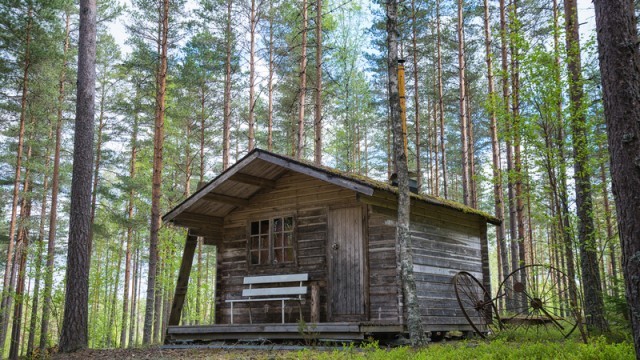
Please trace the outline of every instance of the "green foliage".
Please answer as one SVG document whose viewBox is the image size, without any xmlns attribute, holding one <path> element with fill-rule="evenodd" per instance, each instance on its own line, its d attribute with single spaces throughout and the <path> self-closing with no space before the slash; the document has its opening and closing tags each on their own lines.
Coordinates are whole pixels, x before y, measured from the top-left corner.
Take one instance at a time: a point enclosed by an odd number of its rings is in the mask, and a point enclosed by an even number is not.
<svg viewBox="0 0 640 360">
<path fill-rule="evenodd" d="M 350 359 L 399 360 L 414 359 L 418 360 L 439 359 L 518 359 L 590 359 L 594 360 L 625 359 L 634 359 L 633 345 L 629 342 L 615 343 L 609 343 L 603 338 L 595 338 L 588 344 L 569 341 L 565 342 L 507 342 L 499 340 L 488 342 L 480 342 L 466 341 L 451 343 L 434 343 L 422 349 L 415 349 L 408 347 L 389 349 L 376 347 L 374 343 L 358 348 L 346 347 L 342 349 L 325 352 L 306 350 L 301 351 L 295 354 L 286 354 L 281 358 L 319 359 Z"/>
</svg>

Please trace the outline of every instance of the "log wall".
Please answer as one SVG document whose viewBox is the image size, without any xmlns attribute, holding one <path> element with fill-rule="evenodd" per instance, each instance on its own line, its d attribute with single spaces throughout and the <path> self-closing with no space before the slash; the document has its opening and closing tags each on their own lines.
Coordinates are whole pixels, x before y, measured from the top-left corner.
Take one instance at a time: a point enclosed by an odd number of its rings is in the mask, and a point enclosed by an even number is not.
<svg viewBox="0 0 640 360">
<path fill-rule="evenodd" d="M 224 300 L 241 298 L 243 277 L 250 275 L 289 274 L 290 273 L 309 273 L 309 294 L 306 301 L 300 305 L 305 322 L 310 322 L 310 293 L 312 284 L 318 284 L 320 297 L 320 322 L 327 322 L 327 212 L 329 208 L 359 205 L 354 192 L 298 173 L 289 172 L 278 180 L 274 189 L 258 194 L 252 198 L 249 206 L 235 211 L 225 218 L 223 228 L 223 240 L 219 247 L 217 314 L 216 323 L 230 323 L 230 305 Z M 248 224 L 252 221 L 271 218 L 280 215 L 294 215 L 296 228 L 294 243 L 296 260 L 294 264 L 249 265 L 247 260 Z M 281 322 L 280 302 L 258 302 L 254 303 L 234 303 L 234 323 L 249 323 L 250 311 L 253 323 Z M 285 302 L 285 322 L 296 323 L 299 318 L 298 301 Z"/>
<path fill-rule="evenodd" d="M 402 292 L 397 260 L 398 249 L 395 240 L 396 199 L 394 195 L 383 191 L 376 191 L 373 196 L 356 195 L 354 191 L 330 184 L 299 173 L 289 172 L 277 181 L 275 188 L 255 195 L 247 207 L 234 211 L 224 219 L 222 241 L 218 242 L 218 283 L 216 305 L 217 312 L 216 323 L 227 325 L 230 321 L 230 305 L 224 300 L 241 298 L 243 276 L 309 272 L 309 294 L 313 283 L 319 287 L 320 322 L 328 322 L 328 258 L 328 213 L 330 209 L 367 204 L 365 220 L 367 279 L 364 296 L 366 300 L 366 322 L 386 324 L 403 324 L 406 317 L 402 304 Z M 425 331 L 471 330 L 459 309 L 453 288 L 452 278 L 460 270 L 469 271 L 481 281 L 487 277 L 488 261 L 483 270 L 483 255 L 486 259 L 486 232 L 485 221 L 478 216 L 412 200 L 411 228 L 413 241 L 414 268 Z M 296 261 L 292 264 L 283 264 L 252 266 L 248 264 L 248 225 L 252 221 L 293 214 L 296 222 L 295 245 Z M 280 322 L 280 302 L 234 303 L 234 321 L 239 324 L 252 322 L 259 323 Z M 286 302 L 285 322 L 296 323 L 299 319 L 298 302 Z M 310 294 L 300 308 L 305 322 L 311 321 Z"/>
<path fill-rule="evenodd" d="M 488 260 L 486 254 L 486 223 L 477 215 L 467 214 L 412 200 L 411 232 L 413 253 L 414 273 L 423 323 L 426 331 L 472 330 L 458 305 L 452 281 L 454 275 L 461 270 L 469 272 L 483 283 L 484 277 L 488 278 Z M 389 194 L 377 192 L 372 197 L 362 196 L 360 200 L 370 204 L 369 226 L 375 229 L 370 236 L 370 244 L 379 243 L 377 247 L 371 246 L 369 250 L 370 256 L 380 258 L 379 262 L 372 259 L 371 282 L 371 318 L 375 320 L 378 304 L 388 304 L 396 297 L 396 306 L 403 315 L 399 320 L 406 319 L 406 311 L 402 307 L 402 294 L 400 279 L 397 268 L 391 269 L 390 259 L 395 253 L 395 230 L 396 208 L 395 199 Z M 376 263 L 387 268 L 385 280 L 375 280 L 376 276 L 373 267 Z M 392 282 L 395 276 L 398 285 L 395 289 L 385 286 Z M 397 314 L 391 311 L 383 315 L 390 319 Z"/>
</svg>

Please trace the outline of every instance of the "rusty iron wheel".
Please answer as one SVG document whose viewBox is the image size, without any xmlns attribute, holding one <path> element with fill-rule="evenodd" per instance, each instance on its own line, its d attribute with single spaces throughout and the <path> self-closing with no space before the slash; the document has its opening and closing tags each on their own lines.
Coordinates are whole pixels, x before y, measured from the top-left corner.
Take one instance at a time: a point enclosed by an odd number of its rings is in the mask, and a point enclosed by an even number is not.
<svg viewBox="0 0 640 360">
<path fill-rule="evenodd" d="M 472 275 L 465 271 L 461 271 L 454 276 L 453 281 L 457 300 L 464 316 L 477 334 L 486 339 L 497 332 L 501 326 L 501 324 L 495 304 L 485 287 Z"/>
<path fill-rule="evenodd" d="M 521 267 L 508 275 L 500 285 L 498 292 L 506 305 L 501 309 L 500 316 L 503 328 L 510 332 L 522 331 L 526 333 L 547 334 L 558 333 L 565 338 L 569 337 L 579 324 L 579 311 L 570 299 L 569 286 L 570 279 L 560 270 L 551 266 L 535 264 Z"/>
</svg>

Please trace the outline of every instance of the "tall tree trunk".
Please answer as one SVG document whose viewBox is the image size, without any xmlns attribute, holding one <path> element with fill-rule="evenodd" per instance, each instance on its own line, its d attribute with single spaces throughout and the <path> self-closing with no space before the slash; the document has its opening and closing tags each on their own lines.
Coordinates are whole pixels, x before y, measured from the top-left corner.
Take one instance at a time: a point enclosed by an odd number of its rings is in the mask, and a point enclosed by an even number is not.
<svg viewBox="0 0 640 360">
<path fill-rule="evenodd" d="M 102 83 L 100 98 L 98 122 L 97 140 L 95 148 L 95 160 L 93 172 L 93 178 L 91 202 L 91 208 L 90 223 L 92 227 L 95 221 L 95 216 L 96 212 L 99 177 L 102 155 L 101 151 L 102 149 L 102 135 L 105 124 L 104 120 L 105 114 L 104 112 L 105 108 L 105 99 L 106 87 Z M 92 250 L 93 229 L 91 229 L 89 247 L 90 254 Z"/>
<path fill-rule="evenodd" d="M 406 137 L 401 118 L 402 114 L 401 101 L 398 89 L 398 38 L 397 11 L 398 5 L 397 0 L 390 0 L 386 6 L 387 23 L 388 67 L 390 116 L 392 120 L 394 135 L 394 149 L 396 168 L 398 179 L 398 209 L 396 229 L 396 236 L 400 251 L 400 269 L 405 306 L 407 310 L 407 321 L 411 344 L 415 346 L 421 346 L 426 344 L 427 340 L 422 326 L 415 282 L 413 275 L 412 247 L 410 229 L 410 196 L 407 157 L 405 142 Z"/>
<path fill-rule="evenodd" d="M 567 66 L 570 78 L 569 83 L 570 107 L 574 165 L 574 175 L 576 190 L 576 205 L 578 221 L 578 236 L 582 279 L 584 295 L 584 304 L 587 327 L 601 332 L 608 331 L 608 325 L 604 315 L 604 305 L 601 282 L 598 266 L 599 259 L 596 248 L 594 227 L 591 182 L 589 174 L 589 151 L 588 147 L 586 118 L 583 108 L 583 90 L 581 70 L 581 62 L 579 38 L 579 29 L 576 0 L 564 0 L 567 56 Z"/>
<path fill-rule="evenodd" d="M 248 127 L 249 127 L 248 134 L 248 150 L 251 151 L 255 146 L 254 121 L 255 95 L 255 39 L 257 23 L 258 21 L 256 11 L 257 13 L 255 0 L 251 0 L 250 21 L 250 33 L 249 76 L 249 104 Z"/>
<path fill-rule="evenodd" d="M 509 225 L 511 257 L 511 269 L 514 270 L 519 267 L 517 256 L 518 252 L 517 233 L 517 221 L 515 201 L 515 186 L 513 172 L 514 174 L 513 147 L 513 127 L 511 118 L 512 112 L 510 105 L 511 101 L 509 79 L 509 69 L 508 48 L 510 41 L 508 31 L 508 25 L 506 16 L 507 6 L 504 0 L 500 0 L 500 17 L 502 63 L 503 79 L 502 83 L 503 87 L 503 100 L 504 112 L 507 136 L 506 137 L 506 151 L 508 174 L 508 191 L 509 213 Z"/>
<path fill-rule="evenodd" d="M 133 238 L 133 226 L 135 190 L 132 184 L 129 193 L 127 212 L 127 228 L 126 239 L 125 262 L 124 288 L 123 293 L 122 322 L 122 329 L 120 339 L 120 348 L 127 348 L 127 323 L 129 307 L 129 297 L 131 265 L 131 253 Z M 138 149 L 137 145 L 138 125 L 138 110 L 134 115 L 134 121 L 130 143 L 131 151 L 129 167 L 129 177 L 130 181 L 134 181 L 136 177 L 136 162 Z M 139 103 L 139 88 L 136 84 L 136 108 Z M 135 291 L 132 296 L 135 297 Z"/>
<path fill-rule="evenodd" d="M 17 270 L 17 280 L 15 292 L 15 304 L 13 314 L 13 320 L 10 344 L 10 348 L 9 359 L 18 359 L 20 347 L 20 332 L 22 325 L 22 317 L 25 294 L 24 290 L 26 271 L 26 262 L 28 254 L 29 236 L 29 231 L 27 223 L 31 215 L 32 200 L 31 177 L 31 171 L 29 163 L 32 157 L 32 147 L 30 144 L 27 151 L 25 176 L 23 184 L 23 196 L 20 207 L 20 217 L 17 241 L 16 240 L 15 266 Z M 31 120 L 31 126 L 35 125 L 33 117 Z"/>
<path fill-rule="evenodd" d="M 618 275 L 617 252 L 614 244 L 615 238 L 611 210 L 609 202 L 608 181 L 604 163 L 601 163 L 601 181 L 603 185 L 602 190 L 604 213 L 606 226 L 607 240 L 606 242 L 609 254 L 609 277 L 611 281 L 611 295 L 615 298 L 619 298 L 618 285 Z"/>
<path fill-rule="evenodd" d="M 432 178 L 433 184 L 432 188 L 434 188 L 432 192 L 434 196 L 439 197 L 440 196 L 439 167 L 439 162 L 438 151 L 439 147 L 438 140 L 438 133 L 439 125 L 438 118 L 439 108 L 438 99 L 434 99 L 432 103 L 432 114 L 433 112 L 432 120 L 433 126 L 432 135 L 433 167 L 434 169 Z M 439 98 L 438 93 L 437 68 L 437 61 L 434 61 L 433 83 L 434 85 L 434 96 Z"/>
<path fill-rule="evenodd" d="M 560 260 L 565 266 L 568 279 L 575 279 L 575 263 L 573 249 L 574 236 L 570 220 L 568 197 L 565 156 L 564 152 L 565 142 L 565 136 L 562 103 L 562 97 L 558 96 L 557 102 L 555 108 L 555 116 L 558 120 L 556 135 L 556 140 L 557 156 L 555 161 L 558 165 L 558 203 L 559 225 L 562 236 L 562 242 L 564 246 L 564 256 L 560 256 Z M 554 36 L 554 54 L 555 62 L 554 77 L 557 84 L 560 84 L 561 79 L 560 48 L 559 39 L 560 33 L 558 0 L 553 0 Z M 569 299 L 571 306 L 577 309 L 579 305 L 577 287 L 575 281 L 568 281 L 565 286 L 569 291 Z M 581 324 L 579 328 L 583 339 L 586 343 L 586 334 Z"/>
<path fill-rule="evenodd" d="M 315 105 L 314 134 L 315 139 L 314 154 L 314 160 L 316 165 L 322 165 L 322 62 L 322 0 L 316 0 L 316 79 Z"/>
<path fill-rule="evenodd" d="M 510 267 L 512 272 L 519 267 L 518 260 L 517 225 L 514 184 L 513 177 L 514 170 L 513 151 L 513 127 L 510 123 L 510 115 L 511 111 L 510 106 L 509 69 L 508 49 L 509 39 L 507 19 L 506 15 L 507 7 L 504 0 L 500 0 L 500 19 L 501 53 L 502 87 L 503 111 L 505 118 L 506 129 L 507 134 L 505 143 L 506 147 L 506 156 L 508 176 L 509 231 L 510 237 Z M 510 306 L 509 302 L 514 299 L 507 299 L 507 306 Z"/>
<path fill-rule="evenodd" d="M 25 51 L 23 69 L 21 96 L 21 108 L 19 125 L 15 172 L 13 186 L 11 212 L 7 253 L 7 257 L 3 281 L 3 287 L 2 298 L 0 302 L 0 356 L 2 354 L 4 347 L 9 319 L 10 303 L 13 290 L 11 284 L 12 280 L 10 276 L 13 272 L 14 246 L 14 238 L 16 233 L 18 204 L 19 198 L 23 150 L 25 131 L 27 108 L 27 102 L 29 75 L 31 64 L 31 31 L 33 20 L 33 10 L 29 6 L 25 38 Z"/>
<path fill-rule="evenodd" d="M 33 299 L 31 307 L 29 330 L 29 335 L 26 353 L 27 357 L 32 357 L 35 345 L 35 336 L 37 324 L 40 289 L 40 283 L 42 275 L 42 256 L 44 249 L 44 243 L 47 203 L 47 195 L 49 187 L 49 179 L 51 148 L 50 144 L 53 139 L 53 128 L 50 122 L 49 140 L 47 144 L 45 156 L 45 166 L 43 178 L 40 216 L 35 265 L 35 274 L 33 294 Z"/>
<path fill-rule="evenodd" d="M 492 158 L 494 206 L 495 216 L 499 219 L 504 220 L 504 193 L 503 195 L 500 145 L 498 136 L 497 103 L 497 98 L 494 87 L 493 70 L 493 61 L 491 50 L 492 39 L 491 36 L 489 6 L 488 0 L 484 0 L 484 27 L 488 90 L 489 102 L 490 124 L 490 131 L 492 150 Z M 499 281 L 502 281 L 509 273 L 509 266 L 507 248 L 505 237 L 504 221 L 496 228 L 496 242 L 498 250 L 498 263 Z"/>
<path fill-rule="evenodd" d="M 637 24 L 631 0 L 595 0 L 596 24 L 601 77 L 603 88 L 605 116 L 606 117 L 613 193 L 615 197 L 618 217 L 618 227 L 622 252 L 622 264 L 627 299 L 636 353 L 636 357 L 640 359 L 640 255 L 640 243 L 637 238 L 640 233 L 640 199 L 637 194 L 640 187 L 640 167 L 638 161 L 640 150 L 640 112 L 640 58 L 636 44 L 638 43 Z"/>
<path fill-rule="evenodd" d="M 524 266 L 526 256 L 525 251 L 526 247 L 525 244 L 526 240 L 524 214 L 523 174 L 522 168 L 521 143 L 522 136 L 521 131 L 520 100 L 519 45 L 518 40 L 521 31 L 518 18 L 518 5 L 517 0 L 512 0 L 511 11 L 512 20 L 510 26 L 511 39 L 510 43 L 511 53 L 511 66 L 512 114 L 513 156 L 513 177 L 515 181 L 514 186 L 515 216 L 517 232 L 517 261 L 518 267 Z M 520 282 L 526 286 L 526 277 L 522 271 Z M 524 297 L 519 300 L 524 302 L 527 301 Z"/>
<path fill-rule="evenodd" d="M 168 19 L 169 17 L 169 0 L 163 0 L 163 6 L 160 19 L 160 36 L 159 41 L 160 47 L 159 62 L 156 77 L 156 100 L 154 134 L 154 145 L 153 168 L 152 191 L 151 218 L 149 242 L 149 259 L 146 302 L 143 336 L 143 342 L 146 346 L 153 341 L 152 336 L 152 332 L 154 309 L 154 297 L 156 290 L 156 275 L 157 263 L 159 255 L 158 253 L 159 231 L 161 223 L 160 214 L 160 204 L 162 193 L 162 173 L 165 103 L 167 72 Z"/>
<path fill-rule="evenodd" d="M 117 263 L 115 267 L 115 280 L 113 284 L 113 289 L 110 296 L 105 299 L 109 305 L 108 315 L 107 338 L 106 344 L 110 348 L 115 347 L 113 343 L 113 338 L 114 330 L 118 331 L 117 330 L 116 315 L 116 306 L 118 298 L 118 291 L 120 279 L 121 268 L 123 256 L 122 251 L 124 246 L 121 243 L 120 246 L 116 246 L 117 252 Z"/>
<path fill-rule="evenodd" d="M 273 151 L 273 87 L 274 65 L 274 38 L 273 19 L 274 15 L 273 8 L 273 1 L 269 1 L 269 14 L 268 18 L 269 24 L 269 49 L 268 78 L 268 132 L 267 137 L 268 147 L 268 151 Z"/>
<path fill-rule="evenodd" d="M 185 134 L 185 146 L 184 150 L 185 158 L 185 178 L 184 191 L 183 195 L 186 199 L 191 193 L 190 186 L 191 188 L 191 179 L 193 171 L 192 167 L 192 163 L 194 158 L 191 153 L 191 144 L 190 139 L 192 135 L 191 134 L 192 124 L 190 120 L 188 120 L 186 125 Z"/>
<path fill-rule="evenodd" d="M 444 111 L 443 88 L 442 63 L 441 46 L 440 4 L 440 0 L 436 0 L 436 16 L 437 38 L 437 69 L 438 77 L 437 81 L 438 85 L 438 99 L 440 131 L 440 138 L 441 158 L 443 193 L 445 199 L 449 198 L 448 197 L 447 164 L 445 146 L 445 126 Z"/>
<path fill-rule="evenodd" d="M 133 261 L 132 286 L 132 296 L 130 317 L 129 326 L 129 346 L 134 348 L 137 344 L 137 333 L 138 327 L 137 312 L 138 314 L 137 308 L 139 288 L 138 284 L 139 274 L 139 250 L 140 249 L 136 248 Z"/>
<path fill-rule="evenodd" d="M 469 187 L 470 180 L 469 177 L 470 170 L 469 163 L 468 142 L 467 107 L 466 103 L 467 99 L 466 95 L 465 58 L 464 50 L 465 46 L 463 27 L 464 26 L 463 15 L 463 0 L 458 0 L 458 14 L 457 25 L 458 41 L 459 89 L 460 99 L 459 98 L 460 107 L 459 105 L 460 116 L 459 121 L 460 127 L 462 174 L 461 178 L 462 180 L 463 202 L 465 205 L 470 206 L 471 202 Z"/>
<path fill-rule="evenodd" d="M 231 114 L 231 91 L 232 71 L 231 67 L 232 47 L 232 35 L 231 31 L 232 11 L 232 4 L 233 0 L 227 0 L 226 32 L 225 33 L 226 52 L 225 67 L 225 76 L 224 99 L 223 122 L 223 170 L 225 170 L 229 167 L 230 153 Z"/>
<path fill-rule="evenodd" d="M 72 181 L 66 281 L 66 292 L 62 333 L 60 339 L 60 352 L 71 352 L 88 347 L 88 299 L 91 225 L 90 221 L 94 123 L 95 106 L 96 16 L 97 7 L 95 0 L 80 0 L 80 23 L 76 115 L 74 145 L 74 157 Z"/>
<path fill-rule="evenodd" d="M 65 11 L 65 37 L 63 53 L 63 62 L 61 72 L 59 78 L 59 84 L 57 104 L 56 127 L 54 157 L 51 191 L 51 209 L 49 215 L 49 226 L 48 237 L 44 291 L 43 298 L 43 310 L 41 324 L 40 344 L 39 345 L 40 353 L 44 353 L 47 346 L 48 335 L 49 315 L 51 311 L 53 278 L 57 219 L 57 209 L 60 173 L 60 159 L 62 136 L 63 111 L 65 92 L 66 72 L 68 64 L 67 60 L 67 56 L 70 43 L 70 8 Z"/>
<path fill-rule="evenodd" d="M 467 116 L 468 153 L 469 171 L 469 188 L 470 206 L 473 208 L 478 208 L 477 187 L 475 176 L 476 171 L 475 168 L 475 150 L 474 129 L 472 120 L 471 103 L 469 87 L 469 81 L 466 81 L 465 85 L 467 98 L 466 104 L 467 108 L 466 112 Z M 463 29 L 463 39 L 464 37 L 464 27 Z"/>
<path fill-rule="evenodd" d="M 412 20 L 412 51 L 413 69 L 414 91 L 414 118 L 416 163 L 417 189 L 418 193 L 420 193 L 422 185 L 421 159 L 420 126 L 420 105 L 419 90 L 418 67 L 417 33 L 417 26 L 416 7 L 415 0 L 412 0 L 411 4 Z"/>
<path fill-rule="evenodd" d="M 158 260 L 158 265 L 156 273 L 156 285 L 155 289 L 154 312 L 153 334 L 152 338 L 154 342 L 161 342 L 162 314 L 164 287 L 162 281 L 164 278 L 164 269 L 166 264 L 164 260 L 164 251 L 159 253 Z"/>
<path fill-rule="evenodd" d="M 307 54 L 307 40 L 308 18 L 307 0 L 302 0 L 302 36 L 301 51 L 300 74 L 300 84 L 298 110 L 299 110 L 297 128 L 298 132 L 296 157 L 299 159 L 303 158 L 304 153 L 304 136 L 305 128 L 304 124 L 305 108 L 306 80 Z"/>
</svg>

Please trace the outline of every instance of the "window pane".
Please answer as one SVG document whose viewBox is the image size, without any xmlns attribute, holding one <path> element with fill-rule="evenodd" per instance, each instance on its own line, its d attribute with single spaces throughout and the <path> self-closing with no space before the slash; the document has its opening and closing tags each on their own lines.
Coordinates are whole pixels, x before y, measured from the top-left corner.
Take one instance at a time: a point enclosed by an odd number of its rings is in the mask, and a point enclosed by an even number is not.
<svg viewBox="0 0 640 360">
<path fill-rule="evenodd" d="M 260 264 L 267 264 L 269 260 L 269 257 L 268 250 L 262 250 L 260 253 Z"/>
<path fill-rule="evenodd" d="M 288 234 L 284 234 L 285 238 L 285 242 L 284 242 L 283 246 L 290 247 L 293 245 L 293 234 L 291 233 L 286 233 Z"/>
<path fill-rule="evenodd" d="M 275 219 L 274 220 L 274 232 L 281 232 L 283 228 L 283 223 L 282 218 L 277 218 Z"/>
<path fill-rule="evenodd" d="M 282 233 L 279 233 L 274 235 L 275 238 L 274 247 L 275 248 L 282 248 L 283 246 L 283 235 Z"/>
<path fill-rule="evenodd" d="M 259 252 L 255 251 L 251 251 L 250 254 L 251 259 L 250 260 L 252 265 L 259 264 Z"/>
<path fill-rule="evenodd" d="M 258 250 L 260 247 L 260 238 L 256 236 L 252 236 L 251 239 L 251 250 Z"/>
<path fill-rule="evenodd" d="M 284 219 L 285 227 L 285 231 L 292 231 L 293 229 L 293 217 L 287 217 L 285 218 Z"/>
<path fill-rule="evenodd" d="M 251 235 L 258 235 L 259 233 L 259 222 L 251 222 Z"/>
<path fill-rule="evenodd" d="M 263 234 L 268 234 L 269 232 L 269 225 L 270 221 L 268 220 L 264 220 L 260 222 L 260 233 Z"/>
<path fill-rule="evenodd" d="M 274 249 L 274 263 L 279 263 L 284 262 L 283 252 L 284 251 L 280 249 L 276 249 L 275 251 Z"/>
</svg>

